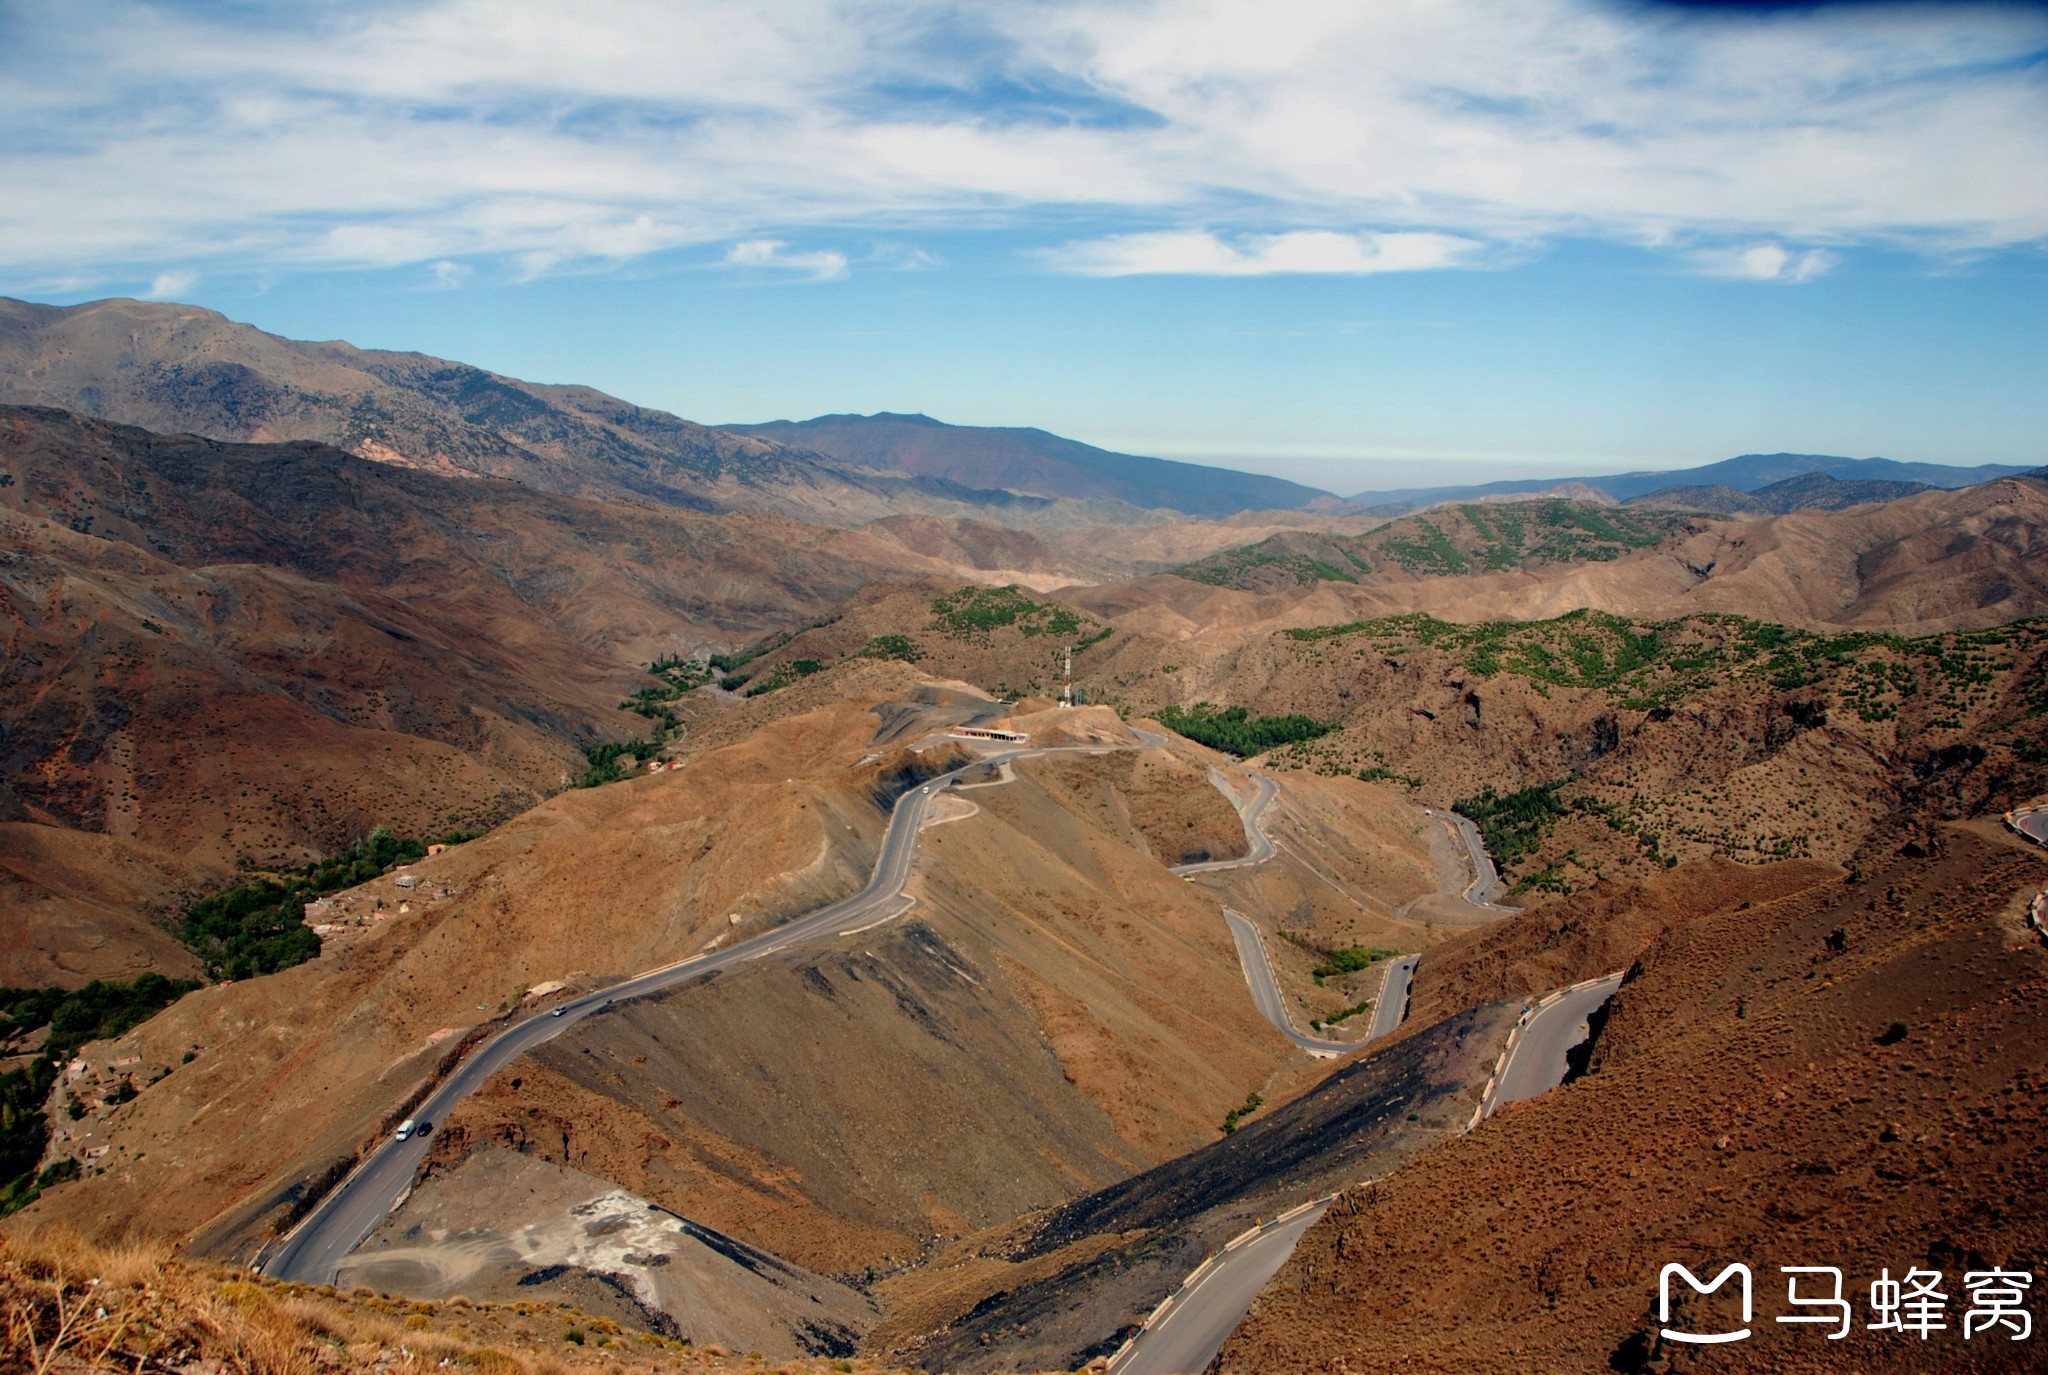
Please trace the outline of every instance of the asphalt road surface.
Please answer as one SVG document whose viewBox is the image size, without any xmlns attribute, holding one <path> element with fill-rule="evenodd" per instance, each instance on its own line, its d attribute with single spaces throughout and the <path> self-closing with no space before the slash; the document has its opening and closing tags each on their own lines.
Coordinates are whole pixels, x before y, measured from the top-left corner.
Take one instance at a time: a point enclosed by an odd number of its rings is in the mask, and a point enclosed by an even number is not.
<svg viewBox="0 0 2048 1375">
<path fill-rule="evenodd" d="M 1264 863 L 1273 857 L 1274 847 L 1260 828 L 1260 819 L 1277 792 L 1277 785 L 1271 777 L 1247 771 L 1255 786 L 1254 796 L 1248 801 L 1241 801 L 1227 783 L 1226 777 L 1218 769 L 1210 768 L 1210 780 L 1240 813 L 1246 834 L 1249 852 L 1243 858 L 1211 861 L 1173 867 L 1173 872 L 1184 876 L 1215 872 Z"/>
<path fill-rule="evenodd" d="M 1249 919 L 1226 907 L 1223 914 L 1234 940 L 1245 977 L 1258 1011 L 1299 1048 L 1320 1056 L 1342 1054 L 1366 1043 L 1322 1040 L 1302 1034 L 1292 1024 L 1257 927 Z"/>
<path fill-rule="evenodd" d="M 1505 887 L 1491 858 L 1486 850 L 1479 830 L 1471 820 L 1458 813 L 1425 809 L 1427 813 L 1451 826 L 1462 841 L 1473 866 L 1476 877 L 1463 893 L 1464 900 L 1474 905 L 1495 910 L 1511 911 L 1516 909 L 1498 907 L 1497 899 L 1504 894 Z"/>
<path fill-rule="evenodd" d="M 2044 845 L 2048 845 L 2048 810 L 2035 810 L 2014 813 L 2013 827 L 2029 838 Z"/>
<path fill-rule="evenodd" d="M 1196 1283 L 1180 1293 L 1110 1368 L 1118 1375 L 1200 1375 L 1273 1275 L 1285 1263 L 1303 1233 L 1321 1217 L 1327 1205 L 1322 1203 L 1280 1223 L 1261 1228 L 1256 1236 L 1224 1254 Z"/>
<path fill-rule="evenodd" d="M 1375 1040 L 1395 1030 L 1405 1018 L 1413 976 L 1420 959 L 1419 954 L 1398 957 L 1388 968 L 1379 997 L 1375 1004 L 1368 1040 Z"/>
<path fill-rule="evenodd" d="M 1496 1077 L 1495 1093 L 1487 1110 L 1488 1114 L 1501 1104 L 1535 1097 L 1562 1083 L 1568 1068 L 1567 1053 L 1587 1039 L 1591 1014 L 1611 999 L 1623 976 L 1618 973 L 1570 992 L 1535 1012 L 1523 1027 Z"/>
<path fill-rule="evenodd" d="M 1287 1259 L 1302 1234 L 1324 1213 L 1324 1204 L 1277 1225 L 1262 1228 L 1252 1240 L 1219 1256 L 1214 1264 L 1152 1319 L 1111 1368 L 1114 1375 L 1201 1375 L 1260 1292 Z M 1486 1111 L 1505 1101 L 1532 1097 L 1561 1083 L 1567 1070 L 1566 1052 L 1587 1038 L 1587 1017 L 1610 998 L 1623 976 L 1617 973 L 1586 987 L 1575 989 L 1539 1010 L 1522 1029 L 1496 1081 L 1496 1093 Z"/>
<path fill-rule="evenodd" d="M 442 1124 L 456 1104 L 508 1063 L 614 1001 L 669 988 L 806 941 L 826 938 L 873 923 L 898 899 L 913 864 L 917 835 L 932 797 L 949 786 L 964 769 L 928 781 L 906 794 L 893 809 L 871 880 L 858 894 L 725 949 L 645 973 L 563 1004 L 561 1017 L 542 1013 L 513 1026 L 480 1045 L 414 1112 L 413 1119 Z M 401 1199 L 432 1142 L 416 1135 L 403 1142 L 387 1138 L 358 1169 L 324 1199 L 260 1267 L 269 1277 L 313 1284 L 332 1283 L 342 1259 L 372 1231 Z M 1057 752 L 1103 753 L 1107 747 L 1078 747 L 1074 750 L 1022 749 L 992 753 L 970 767 Z M 1149 732 L 1137 732 L 1148 748 L 1164 743 L 1163 738 Z"/>
</svg>

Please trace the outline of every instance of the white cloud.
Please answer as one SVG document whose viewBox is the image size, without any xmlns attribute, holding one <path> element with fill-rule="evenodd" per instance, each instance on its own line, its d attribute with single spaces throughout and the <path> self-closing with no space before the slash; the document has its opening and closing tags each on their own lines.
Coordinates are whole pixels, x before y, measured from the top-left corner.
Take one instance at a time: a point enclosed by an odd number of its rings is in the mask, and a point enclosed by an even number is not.
<svg viewBox="0 0 2048 1375">
<path fill-rule="evenodd" d="M 836 280 L 847 276 L 848 264 L 844 254 L 833 250 L 790 252 L 785 241 L 770 239 L 755 239 L 735 243 L 729 249 L 723 261 L 728 266 L 785 270 L 802 274 L 812 281 Z"/>
<path fill-rule="evenodd" d="M 1749 20 L 1691 20 L 1590 0 L 1266 0 L 1039 0 L 525 0 L 365 0 L 352 6 L 177 6 L 145 0 L 38 0 L 0 42 L 0 269 L 19 279 L 132 272 L 137 262 L 179 261 L 218 271 L 499 260 L 524 273 L 588 270 L 671 249 L 827 229 L 898 237 L 932 228 L 994 228 L 1038 244 L 1070 239 L 1142 249 L 1132 225 L 1207 225 L 1174 250 L 1242 272 L 1291 257 L 1365 271 L 1405 233 L 1512 246 L 1569 233 L 1695 251 L 1761 243 L 1896 244 L 1947 254 L 2048 239 L 2048 88 L 2031 56 L 2048 47 L 2048 16 L 2030 7 L 1832 7 Z M 773 266 L 819 275 L 827 263 L 792 253 Z"/>
<path fill-rule="evenodd" d="M 1112 276 L 1151 274 L 1242 276 L 1288 273 L 1363 274 L 1451 267 L 1471 260 L 1483 246 L 1472 239 L 1430 232 L 1355 234 L 1307 230 L 1245 236 L 1234 246 L 1208 231 L 1172 231 L 1118 235 L 1067 244 L 1045 255 L 1060 269 L 1081 275 Z"/>
<path fill-rule="evenodd" d="M 447 259 L 434 261 L 430 266 L 433 283 L 439 289 L 453 289 L 462 285 L 470 275 L 470 267 Z"/>
<path fill-rule="evenodd" d="M 1829 250 L 1816 248 L 1797 251 L 1775 243 L 1761 243 L 1747 246 L 1705 250 L 1694 256 L 1700 270 L 1710 275 L 1757 281 L 1804 283 L 1828 272 L 1839 264 L 1839 256 Z"/>
<path fill-rule="evenodd" d="M 196 272 L 173 270 L 159 273 L 154 276 L 150 286 L 143 294 L 144 299 L 160 300 L 169 299 L 188 294 L 196 287 L 200 279 Z"/>
</svg>

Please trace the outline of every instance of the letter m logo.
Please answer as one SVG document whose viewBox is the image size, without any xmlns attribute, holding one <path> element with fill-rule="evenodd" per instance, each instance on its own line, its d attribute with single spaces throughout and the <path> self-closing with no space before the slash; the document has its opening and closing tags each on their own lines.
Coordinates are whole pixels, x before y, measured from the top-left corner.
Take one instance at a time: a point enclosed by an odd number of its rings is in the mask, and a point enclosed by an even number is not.
<svg viewBox="0 0 2048 1375">
<path fill-rule="evenodd" d="M 1730 1264 L 1709 1282 L 1704 1283 L 1683 1265 L 1671 1262 L 1661 1269 L 1659 1279 L 1658 1312 L 1662 1337 L 1671 1341 L 1696 1344 L 1717 1344 L 1743 1340 L 1752 1335 L 1747 1324 L 1752 1320 L 1752 1273 L 1744 1263 Z M 1678 1331 L 1671 1329 L 1672 1281 L 1674 1276 L 1682 1277 L 1687 1287 L 1697 1295 L 1707 1295 L 1716 1291 L 1733 1276 L 1739 1276 L 1742 1329 L 1712 1334 L 1698 1334 Z"/>
</svg>

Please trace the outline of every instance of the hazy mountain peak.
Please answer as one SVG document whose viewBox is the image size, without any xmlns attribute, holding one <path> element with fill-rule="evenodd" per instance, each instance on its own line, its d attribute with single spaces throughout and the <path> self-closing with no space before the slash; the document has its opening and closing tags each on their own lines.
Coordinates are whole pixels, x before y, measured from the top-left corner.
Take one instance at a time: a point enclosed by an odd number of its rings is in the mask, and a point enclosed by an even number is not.
<svg viewBox="0 0 2048 1375">
<path fill-rule="evenodd" d="M 1222 516 L 1253 509 L 1298 509 L 1329 498 L 1327 493 L 1279 478 L 1190 463 L 1113 452 L 1031 427 L 954 426 L 925 416 L 882 412 L 873 415 L 831 414 L 800 422 L 782 421 L 722 426 L 726 433 L 772 439 L 867 467 L 1046 496 L 1122 501 L 1141 508 L 1164 508 L 1202 516 Z"/>
</svg>

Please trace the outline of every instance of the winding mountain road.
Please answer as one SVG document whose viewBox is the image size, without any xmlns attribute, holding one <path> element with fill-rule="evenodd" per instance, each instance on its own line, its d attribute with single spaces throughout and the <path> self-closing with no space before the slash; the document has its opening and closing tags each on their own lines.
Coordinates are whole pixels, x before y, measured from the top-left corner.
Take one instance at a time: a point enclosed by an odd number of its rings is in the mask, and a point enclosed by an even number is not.
<svg viewBox="0 0 2048 1375">
<path fill-rule="evenodd" d="M 412 1114 L 415 1119 L 441 1124 L 456 1105 L 505 1065 L 615 1001 L 670 988 L 807 941 L 827 938 L 874 924 L 899 897 L 912 869 L 917 835 L 932 799 L 969 769 L 1052 753 L 1107 753 L 1124 746 L 1033 747 L 994 753 L 921 784 L 904 795 L 892 810 L 872 876 L 861 892 L 724 950 L 695 956 L 558 1005 L 562 1014 L 540 1013 L 495 1035 L 466 1057 Z M 343 1258 L 366 1237 L 401 1200 L 431 1145 L 431 1137 L 414 1136 L 407 1140 L 387 1139 L 316 1206 L 259 1267 L 272 1278 L 317 1284 L 332 1283 Z M 1164 746 L 1164 736 L 1138 730 L 1140 748 Z"/>
<path fill-rule="evenodd" d="M 1302 1234 L 1324 1214 L 1330 1199 L 1326 1198 L 1238 1236 L 1201 1268 L 1149 1318 L 1137 1335 L 1110 1362 L 1111 1375 L 1201 1375 L 1265 1286 L 1287 1260 Z M 1623 976 L 1618 974 L 1558 991 L 1535 1003 L 1512 1038 L 1473 1127 L 1503 1102 L 1533 1097 L 1561 1084 L 1568 1070 L 1568 1052 L 1587 1038 L 1591 1014 L 1611 998 Z"/>
<path fill-rule="evenodd" d="M 1520 910 L 1499 905 L 1495 899 L 1505 894 L 1505 886 L 1476 826 L 1470 819 L 1457 812 L 1425 809 L 1426 814 L 1439 820 L 1452 829 L 1463 844 L 1475 872 L 1475 877 L 1462 894 L 1465 901 L 1475 906 L 1504 913 Z"/>
<path fill-rule="evenodd" d="M 1258 1010 L 1297 1047 L 1320 1057 L 1339 1055 L 1360 1048 L 1397 1027 L 1405 1013 L 1412 977 L 1420 955 L 1401 956 L 1387 968 L 1368 1035 L 1356 1041 L 1327 1041 L 1303 1034 L 1292 1024 L 1260 931 L 1249 919 L 1227 907 L 1222 910 L 1237 949 L 1244 974 Z M 1237 808 L 1247 837 L 1248 853 L 1242 858 L 1174 866 L 1172 872 L 1187 877 L 1261 864 L 1274 857 L 1276 849 L 1261 827 L 1264 812 L 1277 795 L 1277 782 L 1268 776 L 1246 770 L 1255 787 L 1251 799 L 1240 798 L 1221 769 L 1209 769 L 1210 782 Z"/>
<path fill-rule="evenodd" d="M 1244 973 L 1258 1010 L 1298 1047 L 1322 1058 L 1357 1050 L 1398 1027 L 1405 1013 L 1413 972 L 1419 962 L 1419 955 L 1402 956 L 1388 964 L 1374 1008 L 1374 1015 L 1367 1037 L 1352 1041 L 1323 1040 L 1298 1032 L 1290 1018 L 1259 929 L 1248 918 L 1227 907 L 1222 911 L 1234 940 Z"/>
<path fill-rule="evenodd" d="M 1492 1090 L 1483 1107 L 1482 1116 L 1490 1114 L 1502 1104 L 1535 1097 L 1562 1083 L 1569 1069 L 1569 1052 L 1589 1038 L 1591 1016 L 1612 997 L 1624 977 L 1620 972 L 1564 990 L 1537 1003 L 1526 1016 L 1495 1073 Z"/>
<path fill-rule="evenodd" d="M 1218 872 L 1265 863 L 1274 856 L 1274 846 L 1261 828 L 1260 822 L 1264 812 L 1277 794 L 1277 784 L 1271 777 L 1246 770 L 1254 785 L 1254 796 L 1248 800 L 1240 799 L 1221 770 L 1211 767 L 1209 771 L 1210 781 L 1239 812 L 1248 841 L 1248 853 L 1242 858 L 1201 862 L 1173 867 L 1172 872 L 1185 876 Z"/>
<path fill-rule="evenodd" d="M 1330 1200 L 1323 1200 L 1239 1236 L 1196 1272 L 1153 1315 L 1111 1362 L 1112 1375 L 1201 1375 L 1308 1228 L 1322 1216 Z M 1503 1101 L 1535 1096 L 1562 1082 L 1568 1070 L 1568 1052 L 1587 1038 L 1591 1014 L 1611 997 L 1622 976 L 1617 974 L 1550 995 L 1532 1008 L 1510 1042 L 1473 1126 Z M 1403 956 L 1389 967 L 1368 1037 L 1356 1043 L 1319 1042 L 1295 1032 L 1290 1024 L 1257 928 L 1239 913 L 1224 909 L 1259 1010 L 1302 1048 L 1321 1055 L 1368 1045 L 1397 1027 L 1404 1015 L 1417 956 Z M 1429 811 L 1461 836 L 1478 877 L 1463 891 L 1466 902 L 1505 913 L 1517 910 L 1493 904 L 1502 884 L 1475 826 L 1461 815 Z M 1256 833 L 1256 812 L 1243 807 L 1248 835 Z M 1254 801 L 1259 812 L 1271 798 L 1270 790 Z M 1243 860 L 1212 866 L 1233 867 Z"/>
<path fill-rule="evenodd" d="M 1110 1368 L 1118 1375 L 1201 1375 L 1267 1283 L 1287 1261 L 1300 1238 L 1325 1212 L 1329 1200 L 1322 1200 L 1240 1236 L 1195 1275 L 1154 1314 L 1144 1333 Z"/>
</svg>

